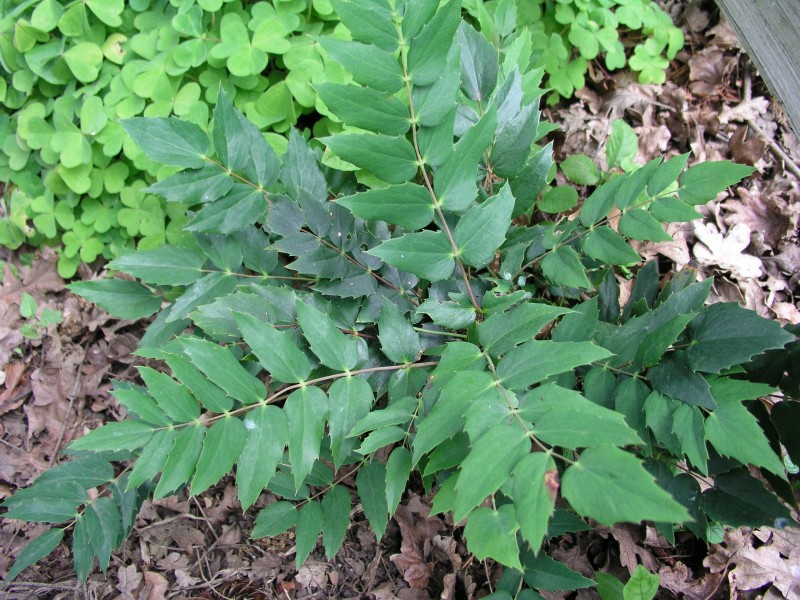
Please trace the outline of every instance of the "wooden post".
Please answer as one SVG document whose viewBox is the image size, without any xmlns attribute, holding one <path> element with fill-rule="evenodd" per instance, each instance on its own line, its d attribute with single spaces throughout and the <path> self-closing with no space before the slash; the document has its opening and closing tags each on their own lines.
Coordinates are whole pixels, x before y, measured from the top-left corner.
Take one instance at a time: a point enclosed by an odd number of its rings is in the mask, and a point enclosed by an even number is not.
<svg viewBox="0 0 800 600">
<path fill-rule="evenodd" d="M 780 102 L 795 133 L 800 134 L 800 0 L 716 0 L 770 89 L 775 99 Z"/>
</svg>

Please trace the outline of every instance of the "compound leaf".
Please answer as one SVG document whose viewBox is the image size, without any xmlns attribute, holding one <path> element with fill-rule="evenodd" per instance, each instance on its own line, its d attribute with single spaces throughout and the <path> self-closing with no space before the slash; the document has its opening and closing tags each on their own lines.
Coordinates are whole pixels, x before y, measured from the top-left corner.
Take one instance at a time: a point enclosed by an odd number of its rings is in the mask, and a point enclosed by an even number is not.
<svg viewBox="0 0 800 600">
<path fill-rule="evenodd" d="M 111 554 L 118 545 L 122 534 L 121 521 L 121 515 L 117 506 L 111 497 L 102 496 L 87 505 L 83 516 L 87 523 L 89 540 L 92 550 L 97 557 L 100 568 L 105 573 L 108 567 Z"/>
<path fill-rule="evenodd" d="M 103 451 L 134 450 L 147 444 L 152 436 L 155 429 L 150 425 L 139 421 L 126 420 L 126 421 L 109 423 L 73 441 L 68 447 L 72 450 L 90 450 L 98 452 Z"/>
<path fill-rule="evenodd" d="M 336 555 L 343 541 L 350 523 L 351 498 L 347 488 L 341 485 L 334 485 L 325 495 L 321 503 L 322 513 L 322 533 L 326 556 L 331 559 Z"/>
<path fill-rule="evenodd" d="M 204 166 L 206 157 L 210 148 L 207 134 L 196 124 L 175 118 L 146 118 L 136 117 L 120 121 L 123 127 L 150 159 L 158 163 L 187 168 L 198 168 Z"/>
<path fill-rule="evenodd" d="M 180 487 L 188 482 L 195 470 L 196 464 L 201 451 L 206 430 L 204 426 L 198 424 L 178 430 L 174 443 L 169 451 L 161 473 L 161 477 L 154 492 L 154 499 L 162 498 L 174 492 Z"/>
<path fill-rule="evenodd" d="M 569 312 L 566 308 L 540 303 L 527 302 L 506 312 L 493 315 L 477 326 L 479 340 L 484 348 L 494 356 L 500 356 L 505 354 L 519 343 L 533 339 L 541 330 L 545 326 L 559 316 Z"/>
<path fill-rule="evenodd" d="M 678 193 L 680 199 L 692 205 L 703 204 L 713 199 L 726 188 L 737 183 L 742 179 L 750 175 L 755 171 L 754 167 L 734 163 L 730 161 L 717 161 L 715 162 L 704 162 L 696 165 L 687 170 L 680 178 L 680 186 Z"/>
<path fill-rule="evenodd" d="M 380 246 L 371 249 L 368 253 L 380 258 L 392 266 L 432 282 L 443 280 L 449 277 L 455 267 L 452 249 L 444 233 L 425 230 L 420 232 L 407 234 L 400 237 L 384 241 Z"/>
<path fill-rule="evenodd" d="M 497 374 L 504 386 L 513 390 L 523 389 L 548 377 L 571 370 L 577 366 L 587 364 L 607 358 L 612 354 L 605 349 L 588 342 L 560 342 L 532 340 L 514 348 L 501 359 L 497 367 Z"/>
<path fill-rule="evenodd" d="M 528 542 L 533 550 L 537 552 L 546 536 L 557 493 L 558 474 L 554 460 L 549 454 L 543 452 L 527 453 L 516 465 L 513 472 L 513 494 L 516 519 L 519 524 L 522 535 Z"/>
<path fill-rule="evenodd" d="M 388 508 L 386 500 L 386 470 L 384 465 L 376 460 L 372 460 L 360 469 L 356 478 L 357 491 L 366 517 L 378 540 L 382 538 L 385 531 L 388 519 Z"/>
<path fill-rule="evenodd" d="M 260 511 L 258 515 L 252 532 L 251 537 L 255 539 L 265 537 L 271 537 L 279 535 L 283 533 L 296 524 L 298 516 L 295 506 L 288 502 L 275 502 Z"/>
<path fill-rule="evenodd" d="M 239 500 L 244 510 L 249 508 L 257 499 L 274 475 L 278 464 L 284 453 L 284 449 L 289 439 L 288 425 L 285 412 L 276 406 L 264 405 L 249 412 L 244 421 L 244 428 L 246 432 L 246 440 L 237 461 L 236 478 Z"/>
<path fill-rule="evenodd" d="M 247 431 L 245 426 L 239 418 L 226 414 L 222 419 L 214 423 L 208 430 L 204 438 L 203 447 L 197 462 L 195 473 L 191 486 L 191 495 L 197 495 L 218 482 L 221 478 L 232 470 L 234 463 L 239 457 L 244 445 Z"/>
<path fill-rule="evenodd" d="M 517 544 L 516 532 L 518 528 L 514 513 L 514 507 L 507 503 L 496 510 L 486 507 L 479 508 L 471 513 L 467 522 L 464 533 L 469 545 L 470 551 L 480 560 L 491 558 L 509 567 L 522 571 L 522 566 L 519 560 L 519 548 Z"/>
<path fill-rule="evenodd" d="M 288 422 L 289 459 L 291 464 L 295 485 L 295 490 L 299 490 L 305 479 L 310 474 L 315 462 L 319 457 L 321 444 L 329 408 L 328 398 L 320 388 L 313 386 L 307 386 L 293 392 L 286 400 L 284 407 Z"/>
<path fill-rule="evenodd" d="M 398 184 L 407 182 L 417 174 L 418 168 L 417 158 L 413 146 L 403 137 L 397 137 L 380 134 L 366 133 L 362 134 L 338 134 L 333 136 L 320 138 L 321 142 L 325 144 L 337 155 L 346 161 L 370 172 L 380 179 L 389 183 Z"/>
<path fill-rule="evenodd" d="M 230 349 L 198 338 L 182 338 L 180 342 L 184 352 L 195 366 L 230 396 L 246 404 L 251 404 L 263 400 L 265 396 L 265 388 L 263 383 L 244 368 L 234 356 Z"/>
<path fill-rule="evenodd" d="M 370 413 L 374 400 L 374 395 L 369 385 L 364 378 L 350 376 L 337 379 L 328 390 L 330 405 L 328 423 L 331 447 L 334 465 L 337 469 L 344 463 L 355 447 L 357 442 L 352 437 L 348 437 L 354 426 L 369 414 L 376 414 Z"/>
<path fill-rule="evenodd" d="M 397 446 L 392 451 L 386 463 L 386 497 L 388 510 L 388 514 L 392 515 L 397 508 L 404 492 L 412 469 L 412 456 L 408 449 L 403 446 Z"/>
<path fill-rule="evenodd" d="M 493 259 L 496 251 L 505 240 L 514 206 L 514 199 L 508 185 L 504 185 L 498 194 L 490 198 L 483 203 L 468 210 L 461 218 L 455 228 L 454 236 L 461 258 L 469 265 L 478 267 L 484 265 Z"/>
<path fill-rule="evenodd" d="M 653 477 L 645 471 L 639 459 L 624 451 L 612 446 L 599 446 L 583 451 L 576 463 L 567 468 L 562 479 L 562 493 L 578 513 L 608 525 L 620 522 L 630 522 L 637 523 L 643 520 L 651 520 L 671 523 L 691 520 L 688 511 L 657 485 Z"/>
<path fill-rule="evenodd" d="M 73 282 L 66 286 L 73 292 L 98 305 L 111 314 L 122 319 L 138 320 L 148 317 L 160 309 L 162 300 L 147 288 L 137 282 L 115 279 Z"/>
<path fill-rule="evenodd" d="M 26 568 L 32 565 L 48 555 L 60 544 L 64 536 L 65 529 L 51 528 L 29 542 L 19 554 L 5 577 L 5 582 L 10 582 Z"/>
<path fill-rule="evenodd" d="M 384 188 L 373 189 L 350 196 L 339 198 L 335 202 L 346 207 L 355 215 L 367 220 L 381 220 L 411 230 L 418 230 L 429 224 L 434 219 L 434 206 L 430 193 L 423 187 L 413 183 L 404 183 Z"/>
<path fill-rule="evenodd" d="M 735 303 L 717 303 L 708 307 L 688 325 L 691 341 L 686 353 L 689 364 L 693 370 L 711 373 L 717 373 L 729 367 L 746 362 L 752 357 L 770 349 L 781 348 L 796 338 L 791 334 L 783 330 L 777 322 L 762 318 L 756 312 L 742 308 Z"/>
<path fill-rule="evenodd" d="M 271 376 L 277 380 L 288 383 L 298 383 L 307 379 L 311 371 L 311 366 L 306 354 L 296 346 L 289 334 L 278 330 L 273 326 L 250 314 L 233 312 L 234 319 L 245 341 L 250 347 L 262 366 L 269 371 Z"/>
<path fill-rule="evenodd" d="M 405 364 L 414 362 L 420 354 L 422 350 L 418 333 L 413 328 L 396 304 L 385 298 L 382 302 L 378 324 L 378 335 L 383 353 L 395 363 Z"/>
<path fill-rule="evenodd" d="M 474 28 L 462 21 L 458 28 L 458 38 L 461 54 L 461 88 L 468 97 L 477 102 L 482 102 L 489 98 L 497 82 L 498 68 L 498 53 L 482 34 L 478 33 Z"/>
<path fill-rule="evenodd" d="M 454 510 L 454 521 L 459 521 L 488 496 L 498 490 L 509 477 L 517 464 L 530 450 L 530 441 L 526 432 L 517 423 L 511 424 L 504 422 L 492 427 L 471 443 L 470 451 L 461 463 L 460 474 L 455 488 L 456 494 Z"/>
<path fill-rule="evenodd" d="M 408 108 L 397 98 L 366 87 L 328 83 L 322 83 L 315 87 L 325 105 L 342 121 L 346 124 L 377 133 L 393 136 L 403 135 L 409 130 L 411 122 Z"/>
<path fill-rule="evenodd" d="M 318 538 L 323 526 L 323 512 L 319 503 L 313 500 L 308 502 L 299 510 L 297 519 L 296 530 L 296 556 L 295 560 L 298 568 L 303 564 L 308 556 L 316 545 Z"/>
<path fill-rule="evenodd" d="M 745 464 L 752 464 L 763 468 L 781 477 L 785 477 L 785 470 L 782 462 L 772 449 L 766 436 L 759 425 L 754 415 L 746 409 L 739 398 L 721 392 L 721 381 L 735 385 L 748 383 L 727 379 L 714 381 L 711 390 L 718 407 L 705 419 L 705 429 L 707 439 L 721 455 L 731 457 Z M 747 439 L 747 443 L 741 442 Z"/>
<path fill-rule="evenodd" d="M 124 272 L 145 282 L 157 285 L 169 285 L 173 286 L 188 285 L 193 283 L 202 276 L 202 269 L 204 261 L 198 254 L 188 249 L 175 246 L 165 246 L 157 249 L 141 250 L 132 254 L 122 256 L 110 262 L 107 268 Z"/>
<path fill-rule="evenodd" d="M 356 340 L 340 331 L 329 316 L 324 314 L 314 307 L 307 304 L 298 299 L 295 304 L 298 322 L 310 345 L 312 351 L 324 365 L 339 371 L 348 371 L 354 368 L 359 361 L 359 354 Z"/>
<path fill-rule="evenodd" d="M 572 248 L 568 246 L 560 246 L 547 255 L 542 261 L 541 265 L 544 275 L 551 281 L 556 284 L 577 288 L 591 288 L 591 285 L 586 277 L 585 269 L 576 251 Z"/>
<path fill-rule="evenodd" d="M 392 54 L 372 45 L 339 40 L 324 37 L 319 39 L 320 44 L 329 57 L 341 65 L 352 75 L 354 80 L 366 86 L 387 94 L 393 94 L 403 87 L 403 74 L 399 64 Z"/>
</svg>

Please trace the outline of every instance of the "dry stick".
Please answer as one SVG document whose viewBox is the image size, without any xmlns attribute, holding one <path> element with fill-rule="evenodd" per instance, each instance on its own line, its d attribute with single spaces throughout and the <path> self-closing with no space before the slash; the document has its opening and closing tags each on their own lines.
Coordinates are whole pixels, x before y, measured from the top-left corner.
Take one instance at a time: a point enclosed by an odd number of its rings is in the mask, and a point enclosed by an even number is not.
<svg viewBox="0 0 800 600">
<path fill-rule="evenodd" d="M 70 394 L 68 407 L 65 419 L 60 430 L 59 435 L 54 447 L 54 450 L 49 462 L 48 467 L 51 467 L 55 461 L 60 449 L 66 430 L 69 417 L 72 412 L 76 398 L 78 394 L 80 386 L 83 363 L 86 357 L 86 353 L 85 351 L 76 371 L 74 384 Z"/>
<path fill-rule="evenodd" d="M 784 167 L 800 179 L 800 168 L 794 160 L 750 118 L 746 118 L 745 122 L 764 140 L 771 151 L 778 159 L 782 161 Z M 746 103 L 752 99 L 752 63 L 746 57 L 743 76 L 743 99 Z"/>
<path fill-rule="evenodd" d="M 746 118 L 745 121 L 755 132 L 759 136 L 764 140 L 771 151 L 782 163 L 785 169 L 789 171 L 799 179 L 800 179 L 800 167 L 774 140 L 769 138 L 765 132 L 750 118 Z"/>
</svg>

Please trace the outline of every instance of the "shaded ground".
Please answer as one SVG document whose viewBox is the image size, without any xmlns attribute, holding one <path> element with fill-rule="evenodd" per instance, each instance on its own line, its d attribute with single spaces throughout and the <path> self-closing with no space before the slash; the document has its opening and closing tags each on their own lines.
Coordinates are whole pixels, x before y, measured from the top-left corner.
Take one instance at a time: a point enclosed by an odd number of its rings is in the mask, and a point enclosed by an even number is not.
<svg viewBox="0 0 800 600">
<path fill-rule="evenodd" d="M 670 226 L 675 242 L 640 246 L 644 257 L 659 259 L 664 274 L 694 261 L 702 277 L 715 276 L 714 299 L 739 302 L 767 317 L 793 323 L 800 321 L 797 301 L 800 255 L 797 239 L 800 214 L 800 150 L 798 142 L 712 3 L 668 1 L 664 3 L 687 34 L 687 47 L 673 63 L 667 85 L 646 87 L 632 82 L 627 74 L 610 76 L 598 66 L 578 98 L 545 110 L 547 118 L 563 128 L 552 135 L 558 160 L 575 153 L 586 153 L 604 167 L 604 148 L 611 121 L 622 118 L 639 134 L 639 161 L 692 151 L 691 161 L 730 159 L 757 166 L 758 173 L 705 207 L 706 221 Z M 357 505 L 344 545 L 334 561 L 326 561 L 320 546 L 299 571 L 295 567 L 292 534 L 251 542 L 247 537 L 258 509 L 274 500 L 264 493 L 255 507 L 242 514 L 231 482 L 225 481 L 198 498 L 175 497 L 145 504 L 130 540 L 114 555 L 107 576 L 93 572 L 85 590 L 77 588 L 68 545 L 62 545 L 42 563 L 27 570 L 0 598 L 86 598 L 154 600 L 161 598 L 372 598 L 376 600 L 479 597 L 490 593 L 502 570 L 480 562 L 466 552 L 458 526 L 427 516 L 429 504 L 420 485 L 412 484 L 384 538 L 378 544 Z M 57 450 L 86 431 L 125 415 L 108 394 L 111 378 L 131 379 L 138 360 L 131 354 L 143 330 L 142 324 L 116 320 L 64 290 L 52 253 L 25 254 L 1 255 L 5 261 L 0 299 L 0 499 L 29 484 L 57 458 Z M 758 590 L 774 600 L 799 597 L 791 574 L 800 568 L 800 533 L 794 529 L 727 532 L 724 543 L 708 547 L 687 533 L 673 549 L 652 527 L 627 525 L 562 536 L 548 543 L 547 553 L 589 577 L 600 569 L 624 579 L 640 563 L 661 576 L 661 597 L 722 598 L 741 590 Z M 0 526 L 0 573 L 5 573 L 25 543 L 47 527 L 4 520 Z M 41 326 L 36 318 L 21 318 L 20 306 L 26 293 L 36 302 L 39 318 L 46 306 L 63 315 L 62 324 Z M 571 593 L 545 593 L 546 598 L 596 598 L 593 589 Z M 620 278 L 623 304 L 630 282 Z M 97 274 L 85 266 L 79 276 L 88 279 Z"/>
</svg>

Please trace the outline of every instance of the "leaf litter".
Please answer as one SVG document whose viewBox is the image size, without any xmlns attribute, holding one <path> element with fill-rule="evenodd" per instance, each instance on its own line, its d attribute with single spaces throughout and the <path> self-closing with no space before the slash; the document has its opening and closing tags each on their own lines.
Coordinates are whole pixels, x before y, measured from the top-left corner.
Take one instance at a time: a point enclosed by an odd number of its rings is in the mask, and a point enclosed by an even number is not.
<svg viewBox="0 0 800 600">
<path fill-rule="evenodd" d="M 690 165 L 706 160 L 734 160 L 759 169 L 743 184 L 699 208 L 705 221 L 669 225 L 675 241 L 637 245 L 644 259 L 659 258 L 673 269 L 696 268 L 702 278 L 716 276 L 714 294 L 717 301 L 736 301 L 780 321 L 798 323 L 800 187 L 800 144 L 740 47 L 729 25 L 703 3 L 666 0 L 661 4 L 684 29 L 688 44 L 676 58 L 666 85 L 640 85 L 624 73 L 609 76 L 598 68 L 574 100 L 546 110 L 546 118 L 562 127 L 552 134 L 557 161 L 579 152 L 590 156 L 602 170 L 607 168 L 604 149 L 613 119 L 624 119 L 638 135 L 637 163 L 691 151 Z M 81 592 L 92 598 L 155 600 L 163 598 L 351 598 L 478 598 L 493 590 L 502 572 L 495 563 L 482 564 L 466 553 L 459 526 L 429 515 L 430 498 L 409 491 L 382 540 L 376 540 L 360 511 L 355 511 L 342 550 L 329 561 L 319 544 L 301 569 L 295 569 L 293 533 L 271 539 L 248 541 L 255 511 L 276 499 L 265 493 L 248 513 L 241 514 L 231 481 L 224 481 L 196 499 L 170 498 L 145 504 L 130 539 L 114 556 L 107 576 L 93 573 L 84 592 L 78 591 L 67 546 L 60 546 L 49 558 L 25 572 L 7 598 L 72 597 Z M 124 411 L 109 397 L 110 379 L 134 380 L 134 348 L 143 331 L 141 324 L 117 320 L 67 292 L 55 268 L 56 254 L 45 249 L 24 265 L 18 255 L 5 255 L 0 304 L 0 499 L 27 485 L 58 458 L 56 452 L 74 438 L 104 422 L 124 418 Z M 727 530 L 723 543 L 701 548 L 689 534 L 678 533 L 674 549 L 650 527 L 623 525 L 563 535 L 544 544 L 546 553 L 587 577 L 605 571 L 625 581 L 639 563 L 659 575 L 663 598 L 710 599 L 756 593 L 775 599 L 800 597 L 800 534 L 797 529 Z M 60 311 L 64 321 L 34 341 L 23 337 L 19 303 L 26 292 L 38 305 Z M 0 572 L 6 572 L 27 541 L 47 529 L 42 525 L 5 522 L 0 525 Z M 543 592 L 545 598 L 596 598 L 590 589 L 575 593 Z M 621 279 L 623 293 L 631 287 Z"/>
</svg>

